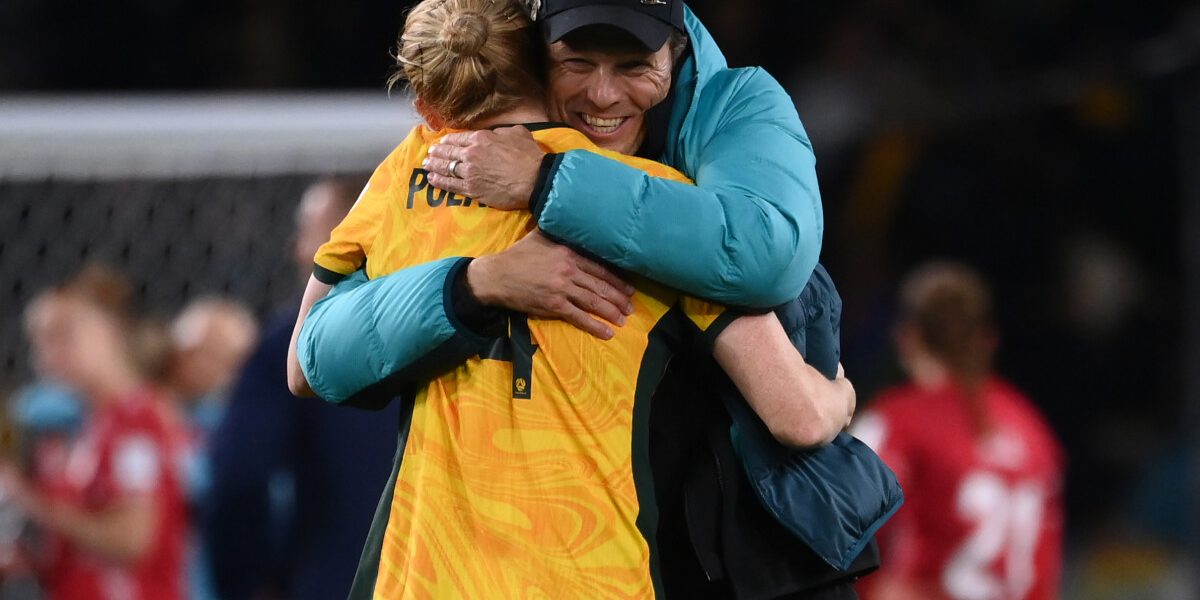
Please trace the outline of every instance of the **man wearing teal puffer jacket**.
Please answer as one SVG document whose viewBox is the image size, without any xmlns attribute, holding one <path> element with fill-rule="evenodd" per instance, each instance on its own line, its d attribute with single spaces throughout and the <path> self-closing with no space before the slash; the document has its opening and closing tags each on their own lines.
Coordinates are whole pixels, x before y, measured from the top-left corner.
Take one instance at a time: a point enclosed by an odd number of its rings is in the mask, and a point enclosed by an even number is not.
<svg viewBox="0 0 1200 600">
<path fill-rule="evenodd" d="M 676 57 L 670 96 L 644 116 L 646 130 L 632 149 L 678 167 L 696 180 L 697 186 L 645 185 L 645 175 L 591 153 L 573 152 L 558 156 L 522 155 L 519 132 L 475 134 L 447 147 L 442 162 L 430 161 L 430 182 L 442 189 L 470 195 L 495 208 L 532 208 L 542 231 L 612 265 L 662 281 L 690 293 L 737 305 L 770 306 L 795 297 L 812 274 L 820 245 L 822 218 L 811 147 L 787 95 L 762 69 L 730 69 L 702 25 L 678 2 L 663 2 L 663 21 L 684 23 L 692 49 L 690 55 Z M 418 381 L 479 352 L 487 311 L 478 301 L 537 315 L 559 316 L 588 328 L 580 314 L 591 313 L 618 324 L 605 302 L 620 310 L 621 285 L 597 263 L 560 248 L 550 255 L 575 266 L 575 289 L 557 290 L 564 302 L 540 307 L 517 296 L 537 285 L 520 283 L 522 277 L 544 277 L 546 272 L 519 261 L 525 268 L 505 271 L 495 259 L 488 270 L 461 268 L 461 261 L 446 261 L 402 271 L 358 287 L 362 280 L 343 283 L 306 319 L 299 346 L 302 367 L 313 389 L 328 400 L 368 406 L 384 402 L 407 382 Z M 552 30 L 559 12 L 586 5 L 613 5 L 605 2 L 546 2 L 542 12 Z M 390 331 L 381 348 L 361 347 L 363 327 Z M 533 238 L 520 250 L 522 258 L 546 247 L 545 239 Z M 487 292 L 488 280 L 506 282 L 511 295 Z M 601 130 L 584 133 L 605 135 L 610 120 L 595 121 Z M 511 173 L 487 172 L 490 150 L 493 164 Z M 589 330 L 606 338 L 603 328 Z"/>
<path fill-rule="evenodd" d="M 509 186 L 511 175 L 484 190 L 485 181 L 468 178 L 485 167 L 463 156 L 456 168 L 465 178 L 439 178 L 437 165 L 430 164 L 430 182 L 442 189 L 468 194 L 495 208 L 529 208 L 532 189 L 537 188 L 533 206 L 542 233 L 612 266 L 654 279 L 693 295 L 728 305 L 767 308 L 795 299 L 814 271 L 823 236 L 823 217 L 812 148 L 789 97 L 771 76 L 759 68 L 730 69 L 704 26 L 679 2 L 669 3 L 683 12 L 691 52 L 675 65 L 671 96 L 646 114 L 646 139 L 637 152 L 680 169 L 697 183 L 645 186 L 646 174 L 588 152 L 571 152 L 544 162 L 539 149 L 522 185 Z M 328 400 L 341 402 L 415 363 L 436 364 L 430 353 L 451 355 L 479 341 L 456 315 L 454 281 L 446 279 L 457 260 L 446 260 L 394 273 L 350 299 L 340 297 L 361 282 L 352 278 L 336 288 L 306 319 L 300 351 L 314 362 L 303 367 L 315 392 Z M 581 267 L 567 279 L 583 281 L 573 291 L 538 285 L 538 292 L 567 300 L 577 308 L 605 318 L 609 306 L 620 304 L 621 285 L 603 286 L 613 278 L 594 275 L 601 266 L 576 254 L 565 260 Z M 378 350 L 380 364 L 342 373 L 338 362 L 365 353 L 352 335 L 366 315 L 373 315 L 372 322 L 403 323 Z M 494 149 L 506 164 L 521 162 L 498 150 L 513 139 L 508 133 L 475 132 L 476 146 L 464 151 Z M 547 269 L 507 269 L 507 264 L 487 280 L 517 281 L 527 287 Z M 546 306 L 522 306 L 517 298 L 499 306 L 539 316 L 567 316 L 568 311 Z M 526 240 L 510 251 L 525 258 L 549 245 L 543 240 Z M 484 287 L 470 280 L 469 292 Z M 604 338 L 603 331 L 584 327 Z"/>
</svg>

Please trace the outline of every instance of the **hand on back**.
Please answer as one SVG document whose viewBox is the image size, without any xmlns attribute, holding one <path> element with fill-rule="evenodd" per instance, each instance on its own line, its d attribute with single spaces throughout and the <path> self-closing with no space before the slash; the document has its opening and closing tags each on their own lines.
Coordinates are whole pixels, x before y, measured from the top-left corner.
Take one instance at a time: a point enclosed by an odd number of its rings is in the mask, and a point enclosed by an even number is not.
<svg viewBox="0 0 1200 600">
<path fill-rule="evenodd" d="M 600 339 L 610 339 L 614 334 L 612 327 L 624 325 L 626 316 L 633 312 L 631 299 L 634 289 L 606 268 L 547 238 L 538 229 L 501 253 L 478 258 L 468 267 L 467 282 L 472 293 L 485 305 L 500 307 L 537 317 L 563 320 Z"/>
</svg>

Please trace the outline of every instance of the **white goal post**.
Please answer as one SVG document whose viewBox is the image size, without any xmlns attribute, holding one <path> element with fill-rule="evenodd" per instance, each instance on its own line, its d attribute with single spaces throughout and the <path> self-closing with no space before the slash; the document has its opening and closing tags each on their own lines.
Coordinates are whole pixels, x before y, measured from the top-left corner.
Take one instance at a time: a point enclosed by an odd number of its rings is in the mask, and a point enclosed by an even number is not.
<svg viewBox="0 0 1200 600">
<path fill-rule="evenodd" d="M 324 172 L 370 169 L 404 138 L 416 121 L 408 96 L 377 91 L 361 92 L 318 92 L 279 94 L 97 95 L 12 96 L 0 97 L 0 180 L 65 179 L 162 178 Z"/>
<path fill-rule="evenodd" d="M 243 301 L 264 318 L 291 310 L 303 283 L 292 264 L 290 248 L 297 204 L 308 184 L 326 175 L 365 177 L 406 137 L 416 120 L 407 96 L 376 91 L 346 93 L 0 96 L 0 302 L 9 316 L 0 320 L 0 399 L 32 377 L 29 349 L 22 328 L 22 311 L 31 298 L 92 262 L 104 262 L 131 278 L 140 308 L 163 319 L 172 317 L 187 301 L 210 294 Z"/>
</svg>

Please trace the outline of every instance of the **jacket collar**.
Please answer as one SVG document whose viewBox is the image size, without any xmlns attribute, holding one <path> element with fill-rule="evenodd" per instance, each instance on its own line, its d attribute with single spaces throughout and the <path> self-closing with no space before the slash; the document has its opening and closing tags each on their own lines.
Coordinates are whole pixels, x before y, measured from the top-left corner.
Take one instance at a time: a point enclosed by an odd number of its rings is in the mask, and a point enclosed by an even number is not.
<svg viewBox="0 0 1200 600">
<path fill-rule="evenodd" d="M 682 66 L 676 74 L 673 90 L 674 102 L 669 122 L 666 145 L 661 159 L 668 164 L 679 166 L 683 157 L 678 156 L 679 146 L 679 139 L 696 108 L 698 92 L 717 73 L 728 68 L 727 60 L 709 32 L 690 8 L 685 6 L 685 23 L 689 37 L 689 51 Z"/>
</svg>

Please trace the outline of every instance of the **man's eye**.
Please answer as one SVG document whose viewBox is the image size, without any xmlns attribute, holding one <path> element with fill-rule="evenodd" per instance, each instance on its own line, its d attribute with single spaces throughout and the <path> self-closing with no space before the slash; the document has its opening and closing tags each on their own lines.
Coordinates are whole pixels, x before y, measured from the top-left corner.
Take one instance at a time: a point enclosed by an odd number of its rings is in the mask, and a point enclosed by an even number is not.
<svg viewBox="0 0 1200 600">
<path fill-rule="evenodd" d="M 635 75 L 645 73 L 650 69 L 650 65 L 646 63 L 628 63 L 630 64 L 621 65 L 621 69 L 626 73 Z"/>
<path fill-rule="evenodd" d="M 567 59 L 561 62 L 566 67 L 573 70 L 581 70 L 591 68 L 591 63 L 585 60 L 579 59 Z"/>
</svg>

